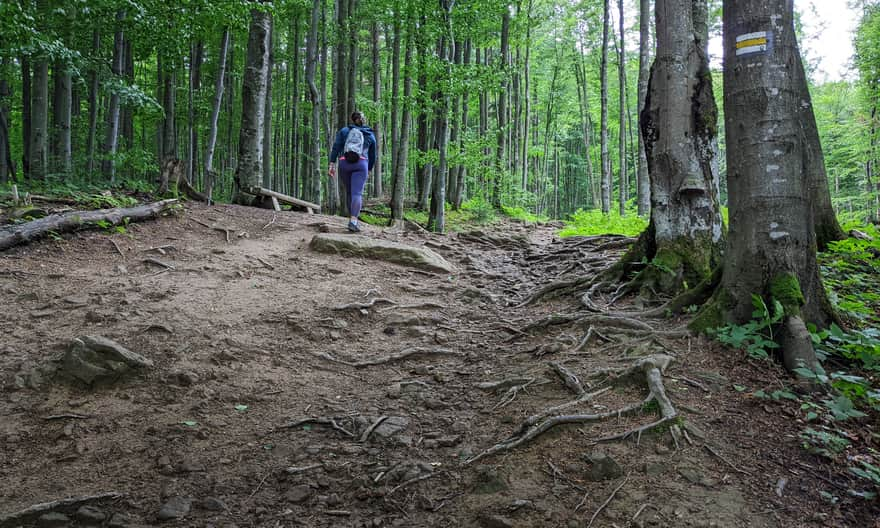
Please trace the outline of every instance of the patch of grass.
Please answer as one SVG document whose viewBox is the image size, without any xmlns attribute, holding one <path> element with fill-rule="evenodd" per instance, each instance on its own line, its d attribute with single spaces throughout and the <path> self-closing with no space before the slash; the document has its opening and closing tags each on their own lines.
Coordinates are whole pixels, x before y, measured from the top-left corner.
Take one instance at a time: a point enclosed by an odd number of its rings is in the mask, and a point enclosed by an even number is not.
<svg viewBox="0 0 880 528">
<path fill-rule="evenodd" d="M 576 236 L 587 236 L 613 234 L 635 237 L 647 228 L 648 222 L 645 218 L 639 217 L 634 210 L 622 218 L 617 211 L 612 211 L 607 215 L 603 215 L 600 210 L 590 210 L 586 211 L 581 209 L 574 213 L 570 220 L 566 222 L 567 226 L 558 233 L 563 237 Z"/>
<path fill-rule="evenodd" d="M 541 215 L 540 216 L 529 212 L 522 207 L 502 206 L 502 210 L 503 214 L 513 219 L 528 223 L 544 222 L 548 220 L 548 217 Z"/>
</svg>

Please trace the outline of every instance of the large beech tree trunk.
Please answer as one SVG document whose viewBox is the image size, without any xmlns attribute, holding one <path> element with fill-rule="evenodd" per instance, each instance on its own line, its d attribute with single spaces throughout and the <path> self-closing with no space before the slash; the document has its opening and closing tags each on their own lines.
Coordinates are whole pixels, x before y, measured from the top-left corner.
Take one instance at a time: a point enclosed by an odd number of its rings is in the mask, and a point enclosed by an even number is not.
<svg viewBox="0 0 880 528">
<path fill-rule="evenodd" d="M 816 237 L 814 232 L 813 187 L 808 161 L 809 139 L 803 134 L 804 102 L 809 100 L 805 84 L 799 83 L 800 58 L 794 28 L 792 0 L 724 0 L 724 102 L 727 148 L 728 184 L 730 199 L 730 235 L 720 290 L 694 324 L 704 327 L 717 325 L 719 319 L 740 323 L 751 319 L 753 294 L 761 295 L 770 306 L 778 300 L 786 313 L 778 335 L 786 367 L 792 369 L 803 363 L 812 368 L 816 360 L 805 321 L 824 327 L 835 317 L 823 287 L 816 260 Z"/>
<path fill-rule="evenodd" d="M 673 293 L 696 285 L 708 277 L 719 263 L 723 225 L 720 210 L 719 183 L 717 169 L 717 110 L 714 100 L 707 51 L 708 38 L 706 0 L 656 0 L 657 54 L 652 67 L 642 124 L 651 183 L 651 223 L 634 250 L 642 255 L 629 255 L 630 259 L 644 257 L 653 262 L 642 274 L 648 285 L 657 290 Z"/>
<path fill-rule="evenodd" d="M 266 12 L 254 9 L 251 13 L 251 19 L 242 94 L 242 112 L 240 132 L 238 162 L 234 178 L 234 202 L 247 205 L 252 203 L 254 197 L 243 191 L 251 187 L 259 187 L 262 180 L 264 127 L 269 59 L 270 15 Z"/>
</svg>

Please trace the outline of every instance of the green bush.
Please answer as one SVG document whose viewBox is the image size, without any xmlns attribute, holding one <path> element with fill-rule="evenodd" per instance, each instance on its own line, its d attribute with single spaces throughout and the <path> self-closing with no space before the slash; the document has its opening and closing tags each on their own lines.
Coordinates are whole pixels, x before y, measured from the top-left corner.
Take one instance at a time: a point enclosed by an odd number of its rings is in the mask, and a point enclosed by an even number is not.
<svg viewBox="0 0 880 528">
<path fill-rule="evenodd" d="M 648 221 L 644 218 L 638 216 L 634 210 L 622 218 L 616 210 L 604 216 L 600 210 L 584 210 L 580 209 L 572 215 L 565 228 L 560 231 L 560 236 L 564 237 L 573 236 L 586 236 L 612 234 L 631 236 L 637 236 L 648 226 Z"/>
</svg>

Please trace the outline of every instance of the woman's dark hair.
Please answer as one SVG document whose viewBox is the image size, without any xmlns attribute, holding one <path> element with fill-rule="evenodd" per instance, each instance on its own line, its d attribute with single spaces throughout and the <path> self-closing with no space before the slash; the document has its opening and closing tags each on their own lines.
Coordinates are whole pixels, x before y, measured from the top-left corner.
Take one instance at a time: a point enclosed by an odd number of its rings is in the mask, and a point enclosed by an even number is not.
<svg viewBox="0 0 880 528">
<path fill-rule="evenodd" d="M 350 116 L 351 121 L 353 122 L 357 120 L 359 118 L 365 121 L 365 117 L 363 113 L 359 111 L 354 111 Z"/>
</svg>

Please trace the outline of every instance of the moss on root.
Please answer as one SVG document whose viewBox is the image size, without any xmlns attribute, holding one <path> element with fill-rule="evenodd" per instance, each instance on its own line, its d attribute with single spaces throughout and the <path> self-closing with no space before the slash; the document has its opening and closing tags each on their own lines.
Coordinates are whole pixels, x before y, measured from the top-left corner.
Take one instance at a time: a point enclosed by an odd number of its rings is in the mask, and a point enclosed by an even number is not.
<svg viewBox="0 0 880 528">
<path fill-rule="evenodd" d="M 770 294 L 773 300 L 777 301 L 782 305 L 786 315 L 791 316 L 800 316 L 801 308 L 805 303 L 805 299 L 802 292 L 799 280 L 794 274 L 788 273 L 784 273 L 778 275 L 771 280 L 769 286 Z"/>
<path fill-rule="evenodd" d="M 713 295 L 709 300 L 701 309 L 696 316 L 688 326 L 692 330 L 699 333 L 704 333 L 711 329 L 719 328 L 727 322 L 725 318 L 725 312 L 732 306 L 732 299 L 729 293 L 723 287 L 719 286 Z"/>
</svg>

